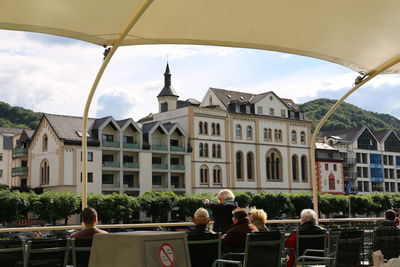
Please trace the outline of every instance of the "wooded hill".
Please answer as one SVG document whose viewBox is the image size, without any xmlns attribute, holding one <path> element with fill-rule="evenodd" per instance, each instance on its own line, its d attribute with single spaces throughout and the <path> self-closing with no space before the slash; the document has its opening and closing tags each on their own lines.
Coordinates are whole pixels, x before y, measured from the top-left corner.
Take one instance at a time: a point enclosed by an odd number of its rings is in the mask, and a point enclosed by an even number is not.
<svg viewBox="0 0 400 267">
<path fill-rule="evenodd" d="M 15 128 L 34 129 L 36 128 L 40 120 L 42 113 L 36 112 L 26 109 L 19 107 L 12 106 L 4 102 L 0 102 L 0 127 L 11 127 Z"/>
</svg>

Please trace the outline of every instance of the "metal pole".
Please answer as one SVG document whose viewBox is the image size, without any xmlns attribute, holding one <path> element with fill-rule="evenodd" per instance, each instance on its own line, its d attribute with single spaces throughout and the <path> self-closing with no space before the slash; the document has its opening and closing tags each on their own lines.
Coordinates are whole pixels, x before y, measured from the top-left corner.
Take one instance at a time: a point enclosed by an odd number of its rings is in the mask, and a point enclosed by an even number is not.
<svg viewBox="0 0 400 267">
<path fill-rule="evenodd" d="M 394 58 L 389 60 L 383 64 L 367 73 L 364 77 L 360 79 L 356 79 L 356 83 L 354 85 L 352 89 L 351 89 L 335 103 L 320 121 L 316 127 L 312 136 L 310 147 L 310 151 L 312 172 L 312 178 L 313 200 L 313 205 L 314 211 L 318 214 L 318 193 L 316 172 L 315 161 L 315 147 L 316 139 L 318 135 L 321 128 L 327 120 L 344 100 L 355 91 L 370 80 L 384 71 L 388 69 L 394 65 L 400 62 L 400 55 Z"/>
<path fill-rule="evenodd" d="M 137 8 L 126 26 L 121 33 L 118 38 L 112 46 L 111 50 L 107 53 L 99 70 L 93 84 L 90 92 L 88 96 L 84 110 L 82 125 L 82 210 L 87 206 L 87 135 L 86 137 L 87 129 L 87 124 L 88 116 L 90 105 L 99 82 L 107 66 L 113 55 L 121 43 L 132 28 L 137 22 L 143 14 L 153 1 L 154 0 L 144 0 L 141 5 Z"/>
</svg>

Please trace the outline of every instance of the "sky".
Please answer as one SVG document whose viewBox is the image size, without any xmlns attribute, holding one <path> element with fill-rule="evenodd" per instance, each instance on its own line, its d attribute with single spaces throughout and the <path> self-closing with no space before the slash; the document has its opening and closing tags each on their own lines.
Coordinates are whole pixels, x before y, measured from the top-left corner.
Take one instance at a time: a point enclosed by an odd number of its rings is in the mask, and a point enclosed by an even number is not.
<svg viewBox="0 0 400 267">
<path fill-rule="evenodd" d="M 274 91 L 279 97 L 292 99 L 297 103 L 302 103 L 318 98 L 326 98 L 337 99 L 350 89 L 358 73 L 339 65 L 315 59 L 282 53 L 250 49 L 204 46 L 172 45 L 144 45 L 119 48 L 109 64 L 97 89 L 91 105 L 89 115 L 98 118 L 111 115 L 116 119 L 132 118 L 136 121 L 149 114 L 158 112 L 158 103 L 156 97 L 163 87 L 165 67 L 168 60 L 172 76 L 172 85 L 182 101 L 192 97 L 201 101 L 209 87 L 255 93 Z M 71 39 L 41 34 L 0 30 L 0 100 L 14 106 L 19 106 L 38 112 L 67 115 L 82 116 L 87 96 L 103 59 L 104 48 L 99 46 Z M 371 111 L 390 114 L 400 119 L 400 75 L 389 74 L 377 77 L 361 88 L 345 101 Z"/>
</svg>

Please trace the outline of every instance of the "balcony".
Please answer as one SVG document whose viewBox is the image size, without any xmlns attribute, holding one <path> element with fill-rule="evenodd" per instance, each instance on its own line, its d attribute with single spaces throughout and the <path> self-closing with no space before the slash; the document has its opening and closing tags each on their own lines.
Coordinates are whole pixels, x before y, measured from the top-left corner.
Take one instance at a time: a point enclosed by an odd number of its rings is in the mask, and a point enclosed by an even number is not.
<svg viewBox="0 0 400 267">
<path fill-rule="evenodd" d="M 185 170 L 185 165 L 171 165 L 171 170 Z"/>
<path fill-rule="evenodd" d="M 119 142 L 103 141 L 102 144 L 103 147 L 120 147 L 120 142 Z"/>
<path fill-rule="evenodd" d="M 120 167 L 120 163 L 118 162 L 103 162 L 102 165 L 103 167 L 107 167 L 118 168 Z"/>
<path fill-rule="evenodd" d="M 12 176 L 14 176 L 27 175 L 28 173 L 28 167 L 15 167 L 13 168 L 12 169 Z"/>
<path fill-rule="evenodd" d="M 344 163 L 348 165 L 352 165 L 356 164 L 356 158 L 351 157 L 348 157 L 344 158 Z"/>
<path fill-rule="evenodd" d="M 12 157 L 14 158 L 23 157 L 28 155 L 28 149 L 24 148 L 17 148 L 12 150 Z"/>
<path fill-rule="evenodd" d="M 152 164 L 152 168 L 155 169 L 168 169 L 168 165 L 166 164 Z"/>
<path fill-rule="evenodd" d="M 140 148 L 140 144 L 134 143 L 123 143 L 123 147 L 126 148 L 138 149 Z"/>
<path fill-rule="evenodd" d="M 348 179 L 352 180 L 357 178 L 357 173 L 355 172 L 344 172 L 344 177 Z"/>
<path fill-rule="evenodd" d="M 171 146 L 171 151 L 179 151 L 184 152 L 185 150 L 186 149 L 182 146 Z"/>
<path fill-rule="evenodd" d="M 152 149 L 155 150 L 167 150 L 167 145 L 152 145 Z"/>
<path fill-rule="evenodd" d="M 139 163 L 128 162 L 124 162 L 126 163 L 123 163 L 123 167 L 126 168 L 131 168 L 138 169 L 139 167 Z"/>
</svg>

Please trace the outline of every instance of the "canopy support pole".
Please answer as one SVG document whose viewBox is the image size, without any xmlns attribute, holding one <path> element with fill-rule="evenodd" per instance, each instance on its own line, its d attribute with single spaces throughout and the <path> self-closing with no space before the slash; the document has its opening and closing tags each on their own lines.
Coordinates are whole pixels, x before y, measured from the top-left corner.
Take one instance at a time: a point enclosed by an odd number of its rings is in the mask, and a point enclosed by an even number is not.
<svg viewBox="0 0 400 267">
<path fill-rule="evenodd" d="M 400 55 L 393 58 L 376 68 L 376 69 L 372 70 L 363 76 L 359 76 L 355 81 L 355 83 L 353 87 L 335 103 L 319 122 L 315 129 L 311 139 L 310 149 L 312 181 L 313 197 L 313 205 L 314 211 L 318 214 L 318 189 L 316 173 L 315 158 L 315 147 L 316 139 L 318 135 L 321 128 L 328 119 L 343 101 L 355 91 L 363 85 L 384 71 L 388 69 L 394 65 L 400 62 Z"/>
<path fill-rule="evenodd" d="M 128 23 L 123 30 L 113 45 L 112 44 L 111 50 L 106 50 L 105 57 L 95 79 L 90 92 L 88 96 L 84 110 L 82 125 L 82 209 L 87 208 L 87 134 L 87 123 L 89 110 L 93 97 L 98 85 L 101 78 L 109 62 L 119 46 L 129 32 L 137 22 L 143 14 L 153 1 L 154 0 L 144 0 L 139 7 L 132 16 Z"/>
</svg>

